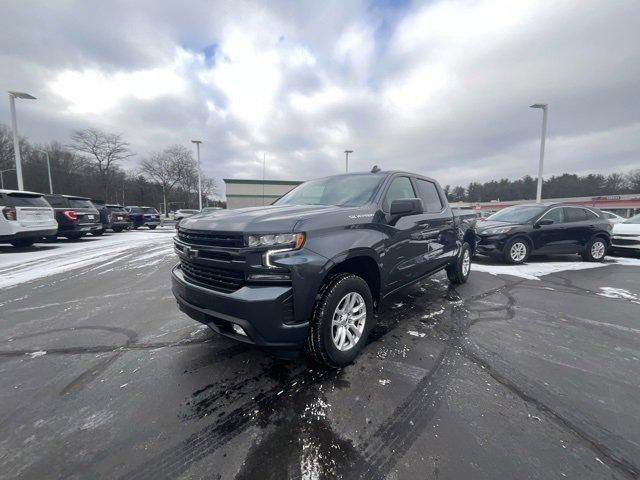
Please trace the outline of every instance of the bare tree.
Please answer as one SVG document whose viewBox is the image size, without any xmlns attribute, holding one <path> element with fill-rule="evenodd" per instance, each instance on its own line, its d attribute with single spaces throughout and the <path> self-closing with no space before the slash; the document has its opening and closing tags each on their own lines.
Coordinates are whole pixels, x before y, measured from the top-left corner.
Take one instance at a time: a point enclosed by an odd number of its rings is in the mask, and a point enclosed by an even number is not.
<svg viewBox="0 0 640 480">
<path fill-rule="evenodd" d="M 181 180 L 186 166 L 193 162 L 191 152 L 181 145 L 174 145 L 161 152 L 157 152 L 150 155 L 150 157 L 141 163 L 141 171 L 150 178 L 161 184 L 163 195 L 164 214 L 167 215 L 167 197 L 176 184 Z"/>
<path fill-rule="evenodd" d="M 68 147 L 81 155 L 84 154 L 97 167 L 102 187 L 105 201 L 108 198 L 110 182 L 110 172 L 113 165 L 133 155 L 129 148 L 129 144 L 124 140 L 122 135 L 109 133 L 93 128 L 87 128 L 83 130 L 76 130 L 72 133 L 71 138 L 72 142 Z"/>
<path fill-rule="evenodd" d="M 630 193 L 635 193 L 640 192 L 640 169 L 634 169 L 627 174 L 626 177 L 630 189 Z"/>
</svg>

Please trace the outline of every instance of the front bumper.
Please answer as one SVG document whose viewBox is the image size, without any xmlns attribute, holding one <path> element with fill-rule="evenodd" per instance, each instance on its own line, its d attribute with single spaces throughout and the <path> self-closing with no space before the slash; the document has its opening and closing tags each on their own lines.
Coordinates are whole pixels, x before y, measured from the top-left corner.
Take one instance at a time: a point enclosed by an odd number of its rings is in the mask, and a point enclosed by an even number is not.
<svg viewBox="0 0 640 480">
<path fill-rule="evenodd" d="M 505 235 L 502 234 L 498 235 L 484 236 L 478 235 L 476 236 L 477 240 L 476 249 L 476 253 L 484 255 L 500 255 L 503 253 L 508 237 Z"/>
<path fill-rule="evenodd" d="M 640 251 L 640 236 L 631 235 L 627 235 L 623 236 L 613 235 L 611 238 L 611 249 L 617 250 Z"/>
<path fill-rule="evenodd" d="M 172 290 L 181 310 L 195 320 L 205 324 L 218 333 L 237 340 L 263 347 L 286 349 L 297 349 L 303 346 L 307 336 L 308 323 L 289 324 L 284 322 L 290 320 L 293 298 L 293 290 L 291 286 L 260 286 L 246 285 L 232 293 L 224 293 L 198 286 L 185 280 L 179 264 L 172 269 Z M 234 323 L 245 329 L 246 336 L 235 333 L 232 329 Z"/>
</svg>

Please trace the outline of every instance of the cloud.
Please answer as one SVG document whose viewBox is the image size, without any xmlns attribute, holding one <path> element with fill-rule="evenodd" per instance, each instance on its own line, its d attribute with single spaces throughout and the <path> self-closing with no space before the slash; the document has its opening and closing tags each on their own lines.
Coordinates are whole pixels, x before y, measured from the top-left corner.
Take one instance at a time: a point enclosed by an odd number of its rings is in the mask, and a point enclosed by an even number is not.
<svg viewBox="0 0 640 480">
<path fill-rule="evenodd" d="M 201 137 L 203 166 L 211 176 L 261 178 L 263 151 L 267 155 L 267 178 L 304 179 L 341 172 L 344 167 L 343 149 L 356 150 L 349 160 L 354 169 L 368 170 L 374 163 L 389 169 L 405 169 L 427 174 L 450 184 L 536 173 L 540 123 L 540 113 L 527 107 L 538 100 L 551 104 L 546 173 L 608 171 L 634 167 L 639 155 L 640 100 L 636 92 L 640 77 L 640 37 L 636 25 L 640 7 L 636 2 L 560 1 L 550 5 L 535 1 L 464 0 L 396 3 L 355 1 L 241 3 L 232 1 L 194 2 L 188 10 L 172 2 L 50 2 L 31 9 L 20 0 L 6 1 L 0 24 L 0 87 L 34 92 L 38 101 L 18 103 L 20 131 L 36 141 L 66 140 L 72 129 L 95 126 L 123 133 L 140 157 L 174 143 L 189 144 L 190 138 Z M 7 102 L 0 102 L 0 118 L 8 119 Z"/>
</svg>

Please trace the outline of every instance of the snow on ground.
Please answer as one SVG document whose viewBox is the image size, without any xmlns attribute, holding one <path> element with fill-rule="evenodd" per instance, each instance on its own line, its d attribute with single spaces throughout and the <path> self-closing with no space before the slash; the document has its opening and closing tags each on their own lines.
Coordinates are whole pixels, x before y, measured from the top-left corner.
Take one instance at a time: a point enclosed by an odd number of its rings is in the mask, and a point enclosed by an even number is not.
<svg viewBox="0 0 640 480">
<path fill-rule="evenodd" d="M 172 240 L 176 230 L 172 226 L 153 230 L 141 230 L 125 232 L 98 237 L 89 236 L 84 239 L 76 241 L 60 241 L 53 243 L 41 243 L 29 249 L 0 248 L 0 288 L 5 288 L 36 279 L 96 264 L 103 266 L 120 261 L 131 250 L 144 247 L 144 254 L 129 259 L 128 263 L 146 265 L 160 261 L 164 256 L 172 254 Z"/>
<path fill-rule="evenodd" d="M 590 262 L 585 262 L 578 258 L 574 261 L 547 261 L 534 259 L 525 264 L 519 265 L 513 265 L 489 263 L 489 260 L 482 259 L 472 264 L 472 271 L 478 271 L 488 273 L 494 275 L 509 275 L 532 280 L 538 280 L 543 276 L 564 271 L 572 271 L 604 267 L 610 265 L 616 264 L 630 266 L 640 266 L 640 259 L 629 258 L 607 257 L 604 263 Z"/>
</svg>

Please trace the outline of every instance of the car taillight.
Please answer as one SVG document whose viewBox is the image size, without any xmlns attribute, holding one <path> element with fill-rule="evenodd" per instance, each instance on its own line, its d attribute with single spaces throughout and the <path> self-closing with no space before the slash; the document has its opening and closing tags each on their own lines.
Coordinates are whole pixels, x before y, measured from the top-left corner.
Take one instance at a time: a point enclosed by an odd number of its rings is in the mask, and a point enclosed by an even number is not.
<svg viewBox="0 0 640 480">
<path fill-rule="evenodd" d="M 15 208 L 13 207 L 4 207 L 2 211 L 5 218 L 8 220 L 14 221 L 17 220 L 17 213 Z"/>
<path fill-rule="evenodd" d="M 66 210 L 61 213 L 67 218 L 67 219 L 73 221 L 77 220 L 77 214 L 75 211 L 71 210 Z"/>
</svg>

